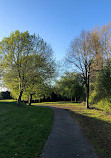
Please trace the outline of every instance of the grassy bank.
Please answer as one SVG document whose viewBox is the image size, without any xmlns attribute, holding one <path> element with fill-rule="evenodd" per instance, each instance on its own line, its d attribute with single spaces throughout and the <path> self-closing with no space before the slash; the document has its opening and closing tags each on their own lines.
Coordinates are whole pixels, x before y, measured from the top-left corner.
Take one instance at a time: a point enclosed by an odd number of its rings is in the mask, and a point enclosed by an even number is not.
<svg viewBox="0 0 111 158">
<path fill-rule="evenodd" d="M 100 157 L 109 158 L 111 158 L 111 113 L 107 113 L 103 111 L 96 109 L 86 109 L 84 105 L 82 104 L 76 103 L 78 104 L 73 103 L 58 102 L 54 103 L 46 103 L 46 105 L 60 108 L 67 109 L 67 111 L 71 113 L 72 117 L 77 120 L 78 123 L 81 127 L 81 129 L 84 135 L 87 136 L 95 148 L 98 153 L 99 153 Z M 41 105 L 43 104 L 44 106 L 44 103 L 41 103 Z"/>
<path fill-rule="evenodd" d="M 0 104 L 0 158 L 32 158 L 39 157 L 39 156 L 43 149 L 46 140 L 50 132 L 53 120 L 53 114 L 52 110 L 46 107 L 39 107 L 29 106 L 31 107 L 25 106 L 17 106 L 16 103 L 9 100 L 10 101 L 1 101 Z"/>
</svg>

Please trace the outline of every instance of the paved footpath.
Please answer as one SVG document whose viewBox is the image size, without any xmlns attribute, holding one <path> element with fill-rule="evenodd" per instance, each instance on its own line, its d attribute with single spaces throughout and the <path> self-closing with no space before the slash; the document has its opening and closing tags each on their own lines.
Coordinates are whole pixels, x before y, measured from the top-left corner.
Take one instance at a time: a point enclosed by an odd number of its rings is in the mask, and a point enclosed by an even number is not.
<svg viewBox="0 0 111 158">
<path fill-rule="evenodd" d="M 89 144 L 85 138 L 83 136 L 79 127 L 76 122 L 70 115 L 68 112 L 62 109 L 56 108 L 52 108 L 54 112 L 54 121 L 51 133 L 49 136 L 44 148 L 43 152 L 40 157 L 41 158 L 97 158 L 97 157 L 93 149 Z"/>
</svg>

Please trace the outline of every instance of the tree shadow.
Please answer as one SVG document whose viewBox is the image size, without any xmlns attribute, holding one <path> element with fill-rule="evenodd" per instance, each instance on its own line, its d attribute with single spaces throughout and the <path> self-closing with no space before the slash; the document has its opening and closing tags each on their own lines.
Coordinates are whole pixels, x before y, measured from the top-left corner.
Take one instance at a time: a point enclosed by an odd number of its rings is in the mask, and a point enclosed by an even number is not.
<svg viewBox="0 0 111 158">
<path fill-rule="evenodd" d="M 89 109 L 93 109 L 101 111 L 103 111 L 103 110 L 96 107 L 89 107 Z"/>
<path fill-rule="evenodd" d="M 89 139 L 89 140 L 93 145 L 97 152 L 100 156 L 100 157 L 104 157 L 109 158 L 111 157 L 111 123 L 106 121 L 101 120 L 95 117 L 90 117 L 80 114 L 77 113 L 68 109 L 64 109 L 69 112 L 73 118 L 77 121 L 80 126 L 82 132 L 85 137 Z"/>
</svg>

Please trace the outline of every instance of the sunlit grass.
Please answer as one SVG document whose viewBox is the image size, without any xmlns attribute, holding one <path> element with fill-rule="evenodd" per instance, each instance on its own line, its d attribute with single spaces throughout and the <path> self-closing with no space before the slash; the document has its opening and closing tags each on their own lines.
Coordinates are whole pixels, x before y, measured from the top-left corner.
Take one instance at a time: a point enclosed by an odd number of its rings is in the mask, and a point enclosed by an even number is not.
<svg viewBox="0 0 111 158">
<path fill-rule="evenodd" d="M 16 102 L 16 100 L 12 99 L 8 99 L 10 100 L 7 99 L 5 100 L 0 100 L 0 102 Z"/>
<path fill-rule="evenodd" d="M 104 111 L 102 111 L 97 109 L 91 108 L 93 109 L 86 109 L 86 106 L 85 108 L 84 104 L 77 103 L 63 102 L 54 102 L 50 103 L 37 103 L 34 105 L 50 106 L 60 108 L 62 108 L 66 110 L 71 114 L 74 119 L 76 119 L 78 123 L 81 127 L 81 129 L 84 135 L 87 136 L 94 146 L 97 152 L 101 155 L 106 158 L 110 158 L 111 156 L 111 113 L 107 113 Z"/>
<path fill-rule="evenodd" d="M 47 107 L 24 106 L 20 106 L 16 104 L 14 100 L 3 100 L 5 101 L 0 101 L 0 158 L 35 158 L 39 157 L 39 156 L 42 151 L 47 138 L 50 132 L 52 126 L 53 118 L 53 113 L 51 109 Z"/>
<path fill-rule="evenodd" d="M 0 104 L 0 119 L 1 123 L 0 130 L 1 142 L 0 150 L 4 151 L 5 155 L 7 153 L 6 157 L 10 152 L 11 150 L 11 156 L 12 156 L 17 153 L 19 155 L 20 152 L 26 154 L 26 153 L 32 155 L 28 157 L 34 157 L 35 155 L 39 155 L 42 150 L 43 147 L 47 136 L 48 136 L 51 127 L 52 121 L 52 111 L 47 109 L 47 107 L 39 107 L 42 106 L 49 106 L 53 107 L 62 108 L 66 110 L 76 119 L 78 123 L 81 127 L 81 129 L 84 135 L 87 136 L 94 146 L 97 152 L 101 155 L 106 158 L 110 158 L 111 156 L 111 113 L 110 113 L 92 108 L 93 109 L 86 109 L 86 108 L 84 104 L 67 102 L 49 102 L 35 103 L 31 104 L 36 106 L 18 107 L 14 102 L 3 100 Z M 27 142 L 27 137 L 29 141 L 29 142 L 34 145 L 29 145 L 28 142 L 25 148 L 18 143 L 18 144 L 14 145 L 15 141 L 22 142 L 22 139 Z M 17 136 L 21 130 L 23 130 L 24 135 L 20 134 L 20 139 L 16 139 L 18 138 Z M 33 150 L 32 151 L 33 146 L 36 146 L 35 153 L 37 153 L 33 156 L 32 156 Z M 27 125 L 29 124 L 30 128 L 29 133 L 29 135 L 27 131 L 29 127 Z M 37 141 L 39 145 L 35 144 L 35 136 Z M 24 129 L 21 129 L 20 125 L 22 125 L 22 128 L 24 127 Z M 38 129 L 35 130 L 34 131 L 32 125 L 33 127 Z M 34 138 L 32 139 L 30 136 L 33 136 L 34 134 Z M 35 126 L 35 122 L 37 122 L 37 126 Z M 31 146 L 30 149 L 27 145 Z M 15 151 L 16 146 L 17 146 L 17 150 Z M 34 141 L 30 141 L 29 139 L 31 139 Z M 7 142 L 8 138 L 9 140 L 7 144 Z M 46 131 L 45 133 L 42 131 Z M 0 156 L 0 158 L 2 158 L 2 156 Z M 23 157 L 25 158 L 25 156 L 21 156 Z M 13 136 L 14 140 L 12 138 Z M 27 123 L 28 120 L 28 124 Z"/>
</svg>

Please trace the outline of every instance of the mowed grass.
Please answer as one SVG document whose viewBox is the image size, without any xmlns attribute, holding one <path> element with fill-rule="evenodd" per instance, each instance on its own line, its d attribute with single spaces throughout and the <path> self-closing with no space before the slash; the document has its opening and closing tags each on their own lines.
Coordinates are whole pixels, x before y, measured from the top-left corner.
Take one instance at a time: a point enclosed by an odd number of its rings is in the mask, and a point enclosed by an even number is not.
<svg viewBox="0 0 111 158">
<path fill-rule="evenodd" d="M 101 157 L 107 158 L 111 158 L 111 113 L 107 113 L 103 111 L 97 109 L 91 108 L 93 109 L 86 109 L 84 104 L 77 103 L 63 102 L 54 102 L 50 103 L 43 103 L 39 104 L 42 105 L 53 106 L 54 107 L 66 109 L 78 123 L 79 124 L 84 135 L 85 136 L 90 139 L 91 144 L 92 144 L 99 155 Z"/>
<path fill-rule="evenodd" d="M 0 101 L 0 158 L 35 158 L 39 157 L 43 149 L 45 143 L 50 132 L 52 126 L 53 118 L 53 113 L 51 109 L 47 107 L 43 107 L 27 106 L 18 106 L 15 102 L 8 100 L 10 101 Z"/>
</svg>

